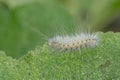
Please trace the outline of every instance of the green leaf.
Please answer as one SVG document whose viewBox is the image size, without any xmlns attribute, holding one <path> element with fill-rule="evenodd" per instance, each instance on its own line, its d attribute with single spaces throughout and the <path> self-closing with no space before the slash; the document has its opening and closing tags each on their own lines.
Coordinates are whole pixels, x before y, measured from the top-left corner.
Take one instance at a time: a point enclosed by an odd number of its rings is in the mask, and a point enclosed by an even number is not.
<svg viewBox="0 0 120 80">
<path fill-rule="evenodd" d="M 29 50 L 33 48 L 37 45 L 41 44 L 46 41 L 47 41 L 50 36 L 56 33 L 60 33 L 59 32 L 62 27 L 63 31 L 64 29 L 68 29 L 67 31 L 70 32 L 70 29 L 67 28 L 69 28 L 73 27 L 75 23 L 75 21 L 73 18 L 66 9 L 62 6 L 52 3 L 30 3 L 32 4 L 28 4 L 17 7 L 13 9 L 7 8 L 3 7 L 5 6 L 0 7 L 1 8 L 0 11 L 1 11 L 0 16 L 0 36 L 1 36 L 0 43 L 0 48 L 5 51 L 6 51 L 7 54 L 12 56 L 14 57 L 18 57 L 22 55 L 28 51 Z M 66 27 L 67 26 L 69 27 Z"/>
<path fill-rule="evenodd" d="M 53 52 L 50 47 L 46 44 L 41 47 L 36 47 L 35 50 L 29 51 L 28 54 L 27 54 L 21 58 L 17 59 L 17 60 L 7 56 L 2 52 L 0 52 L 0 79 L 3 80 L 9 80 L 7 79 L 14 80 L 61 80 L 65 79 L 72 80 L 85 80 L 83 79 L 90 80 L 119 80 L 120 78 L 120 56 L 119 51 L 120 53 L 120 33 L 112 33 L 114 32 L 103 33 L 99 32 L 100 39 L 100 43 L 99 44 L 96 48 L 90 49 L 86 49 L 80 52 L 69 53 Z"/>
</svg>

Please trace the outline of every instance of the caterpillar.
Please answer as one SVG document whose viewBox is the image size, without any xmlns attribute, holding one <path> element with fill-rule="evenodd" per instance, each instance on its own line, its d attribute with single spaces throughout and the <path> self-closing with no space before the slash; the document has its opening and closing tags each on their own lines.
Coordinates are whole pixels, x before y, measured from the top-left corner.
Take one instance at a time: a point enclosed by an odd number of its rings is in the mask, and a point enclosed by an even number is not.
<svg viewBox="0 0 120 80">
<path fill-rule="evenodd" d="M 87 33 L 79 33 L 81 34 L 76 34 L 71 36 L 67 35 L 65 36 L 56 36 L 48 40 L 48 42 L 49 46 L 50 46 L 54 49 L 60 51 L 79 51 L 83 48 L 91 48 L 97 46 L 99 42 L 99 38 L 97 34 L 98 33 L 91 33 L 93 34 Z"/>
</svg>

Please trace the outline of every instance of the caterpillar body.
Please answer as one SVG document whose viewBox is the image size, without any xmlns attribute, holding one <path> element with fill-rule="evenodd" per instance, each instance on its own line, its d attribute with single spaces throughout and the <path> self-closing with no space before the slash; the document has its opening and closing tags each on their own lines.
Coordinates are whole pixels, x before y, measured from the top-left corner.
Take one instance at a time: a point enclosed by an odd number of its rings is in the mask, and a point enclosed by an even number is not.
<svg viewBox="0 0 120 80">
<path fill-rule="evenodd" d="M 80 33 L 82 34 L 77 34 L 70 36 L 66 35 L 68 36 L 56 36 L 48 40 L 49 46 L 50 46 L 54 49 L 60 51 L 79 51 L 83 48 L 89 48 L 97 46 L 99 42 L 99 38 L 97 34 L 97 33 L 92 34 L 88 33 Z"/>
</svg>

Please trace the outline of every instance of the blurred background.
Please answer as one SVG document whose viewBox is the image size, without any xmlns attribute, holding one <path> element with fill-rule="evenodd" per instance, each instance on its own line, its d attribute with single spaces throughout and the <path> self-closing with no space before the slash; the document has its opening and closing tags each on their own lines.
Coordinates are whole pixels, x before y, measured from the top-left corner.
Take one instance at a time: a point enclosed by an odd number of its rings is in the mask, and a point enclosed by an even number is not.
<svg viewBox="0 0 120 80">
<path fill-rule="evenodd" d="M 70 34 L 76 32 L 74 31 L 79 31 L 81 26 L 85 28 L 86 30 L 89 26 L 91 31 L 101 31 L 105 32 L 109 31 L 118 32 L 120 31 L 120 0 L 0 0 L 0 50 L 5 51 L 7 55 L 11 56 L 15 58 L 19 58 L 19 57 L 24 55 L 25 54 L 30 50 L 35 48 L 38 44 L 42 46 L 49 38 L 58 34 L 62 34 L 65 33 Z"/>
</svg>

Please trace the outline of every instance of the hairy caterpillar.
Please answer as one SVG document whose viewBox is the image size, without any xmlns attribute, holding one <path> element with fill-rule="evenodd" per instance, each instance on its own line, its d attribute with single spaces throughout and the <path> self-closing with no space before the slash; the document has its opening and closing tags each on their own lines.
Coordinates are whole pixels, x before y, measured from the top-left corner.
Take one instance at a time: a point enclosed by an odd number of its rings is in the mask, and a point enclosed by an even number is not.
<svg viewBox="0 0 120 80">
<path fill-rule="evenodd" d="M 48 40 L 49 46 L 51 46 L 53 49 L 61 51 L 79 51 L 83 48 L 88 48 L 95 47 L 99 42 L 99 38 L 97 34 L 98 33 L 89 34 L 91 33 L 80 33 L 82 34 L 77 34 L 70 36 L 66 35 L 68 36 L 56 36 Z"/>
</svg>

